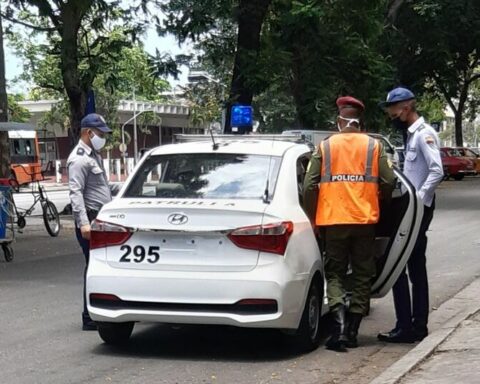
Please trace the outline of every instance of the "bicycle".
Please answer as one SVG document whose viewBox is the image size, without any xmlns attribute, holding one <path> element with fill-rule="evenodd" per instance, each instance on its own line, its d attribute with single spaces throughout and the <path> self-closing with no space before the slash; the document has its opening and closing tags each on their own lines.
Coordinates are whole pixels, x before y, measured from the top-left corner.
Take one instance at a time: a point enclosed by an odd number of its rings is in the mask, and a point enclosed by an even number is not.
<svg viewBox="0 0 480 384">
<path fill-rule="evenodd" d="M 31 183 L 32 187 L 31 192 L 34 198 L 33 204 L 27 209 L 23 209 L 17 208 L 16 204 L 14 204 L 14 209 L 17 220 L 17 226 L 22 230 L 26 225 L 26 217 L 31 215 L 38 203 L 40 203 L 42 208 L 42 213 L 43 219 L 46 229 L 50 236 L 57 237 L 60 231 L 60 218 L 55 204 L 49 200 L 45 190 L 41 183 L 45 178 L 42 171 L 30 173 L 23 165 L 14 165 L 13 167 L 12 178 L 10 179 L 10 183 L 15 192 L 20 192 L 20 186 L 15 175 L 15 168 L 22 168 L 24 173 L 31 177 Z"/>
</svg>

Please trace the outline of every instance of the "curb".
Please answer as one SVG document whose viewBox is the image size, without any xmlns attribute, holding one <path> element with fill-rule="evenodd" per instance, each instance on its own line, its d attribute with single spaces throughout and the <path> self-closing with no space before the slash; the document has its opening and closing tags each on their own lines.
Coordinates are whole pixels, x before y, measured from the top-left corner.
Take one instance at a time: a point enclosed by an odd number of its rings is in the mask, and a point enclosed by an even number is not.
<svg viewBox="0 0 480 384">
<path fill-rule="evenodd" d="M 438 346 L 444 342 L 457 328 L 462 322 L 480 310 L 480 304 L 478 297 L 480 290 L 480 278 L 477 278 L 453 297 L 442 304 L 439 308 L 432 316 L 438 318 L 448 318 L 441 326 L 395 363 L 388 368 L 375 379 L 370 382 L 370 384 L 396 384 L 434 353 Z"/>
</svg>

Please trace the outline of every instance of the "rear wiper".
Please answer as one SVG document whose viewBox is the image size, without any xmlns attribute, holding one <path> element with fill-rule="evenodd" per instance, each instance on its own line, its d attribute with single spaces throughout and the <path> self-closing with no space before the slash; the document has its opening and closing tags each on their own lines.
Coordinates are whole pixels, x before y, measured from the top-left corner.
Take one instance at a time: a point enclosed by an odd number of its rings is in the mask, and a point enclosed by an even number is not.
<svg viewBox="0 0 480 384">
<path fill-rule="evenodd" d="M 265 204 L 269 204 L 269 180 L 267 177 L 266 185 L 263 197 L 263 201 Z"/>
</svg>

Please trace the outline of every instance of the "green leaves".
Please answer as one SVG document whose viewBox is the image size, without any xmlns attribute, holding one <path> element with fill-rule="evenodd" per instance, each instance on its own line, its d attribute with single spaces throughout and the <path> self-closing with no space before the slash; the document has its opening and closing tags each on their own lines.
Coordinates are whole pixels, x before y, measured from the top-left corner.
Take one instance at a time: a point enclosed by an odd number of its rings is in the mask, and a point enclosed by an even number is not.
<svg viewBox="0 0 480 384">
<path fill-rule="evenodd" d="M 390 40 L 389 51 L 393 59 L 393 64 L 397 67 L 398 78 L 401 83 L 414 88 L 418 93 L 427 92 L 441 96 L 454 112 L 456 123 L 456 135 L 457 145 L 463 145 L 462 130 L 463 114 L 476 99 L 470 90 L 480 78 L 479 72 L 480 62 L 480 3 L 475 0 L 452 1 L 444 0 L 424 0 L 420 1 L 408 1 L 400 8 L 394 30 L 389 32 Z"/>
</svg>

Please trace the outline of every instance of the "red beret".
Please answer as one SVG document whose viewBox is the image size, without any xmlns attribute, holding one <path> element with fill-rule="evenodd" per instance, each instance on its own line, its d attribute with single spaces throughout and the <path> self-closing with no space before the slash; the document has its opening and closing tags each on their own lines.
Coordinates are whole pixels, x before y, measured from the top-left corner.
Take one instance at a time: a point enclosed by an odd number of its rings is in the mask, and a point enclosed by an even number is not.
<svg viewBox="0 0 480 384">
<path fill-rule="evenodd" d="M 336 104 L 339 109 L 341 109 L 348 106 L 360 109 L 363 111 L 365 108 L 364 104 L 359 100 L 353 97 L 349 96 L 342 96 L 344 97 L 340 97 L 336 100 Z"/>
</svg>

